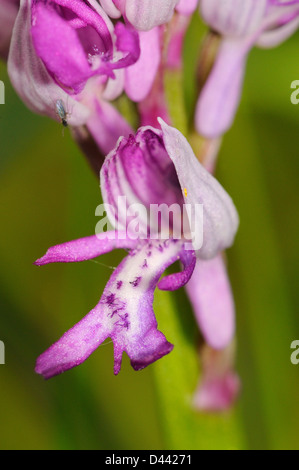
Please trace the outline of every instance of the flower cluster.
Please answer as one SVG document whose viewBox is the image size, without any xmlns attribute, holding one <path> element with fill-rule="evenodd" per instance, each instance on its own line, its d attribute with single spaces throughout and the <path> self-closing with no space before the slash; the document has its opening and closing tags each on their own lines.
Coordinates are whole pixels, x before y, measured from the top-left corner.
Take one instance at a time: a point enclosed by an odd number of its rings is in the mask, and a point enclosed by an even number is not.
<svg viewBox="0 0 299 470">
<path fill-rule="evenodd" d="M 115 249 L 127 249 L 127 255 L 113 273 L 96 307 L 37 359 L 36 372 L 48 379 L 80 364 L 107 338 L 111 338 L 114 346 L 114 373 L 120 372 L 123 351 L 127 353 L 135 370 L 139 370 L 171 352 L 173 346 L 158 329 L 153 307 L 154 288 L 171 291 L 185 286 L 205 345 L 200 349 L 204 372 L 193 402 L 201 409 L 224 409 L 232 403 L 239 391 L 239 380 L 234 371 L 234 345 L 235 323 L 234 304 L 223 252 L 233 244 L 239 221 L 234 202 L 212 174 L 219 147 L 219 138 L 232 124 L 240 98 L 247 57 L 253 46 L 272 47 L 287 39 L 299 26 L 299 1 L 265 0 L 0 0 L 0 55 L 7 63 L 10 79 L 18 94 L 32 111 L 48 116 L 71 128 L 75 138 L 84 135 L 93 144 L 83 148 L 87 158 L 100 173 L 103 200 L 112 210 L 107 211 L 110 221 L 117 230 L 94 235 L 52 247 L 35 264 L 39 266 L 55 262 L 77 262 L 91 259 Z M 200 136 L 201 148 L 193 150 L 184 136 L 174 126 L 165 77 L 170 73 L 182 79 L 182 46 L 192 15 L 199 13 L 209 28 L 209 35 L 217 38 L 217 51 L 203 72 L 204 78 L 195 108 L 194 125 Z M 175 235 L 182 222 L 181 217 L 174 214 L 167 220 L 168 236 L 163 229 L 164 219 L 154 228 L 159 236 L 152 238 L 153 228 L 150 218 L 139 215 L 138 224 L 143 236 L 133 238 L 127 216 L 128 208 L 141 203 L 147 214 L 152 204 L 190 208 L 186 223 L 191 234 L 194 222 L 195 207 L 200 204 L 204 210 L 196 216 L 195 227 L 202 226 L 202 242 L 200 248 L 181 231 L 179 237 Z M 124 117 L 117 105 L 117 98 L 122 96 L 134 103 L 136 130 Z M 160 278 L 166 269 L 178 260 L 183 271 Z M 128 204 L 121 209 L 117 203 L 118 197 L 124 197 Z"/>
</svg>

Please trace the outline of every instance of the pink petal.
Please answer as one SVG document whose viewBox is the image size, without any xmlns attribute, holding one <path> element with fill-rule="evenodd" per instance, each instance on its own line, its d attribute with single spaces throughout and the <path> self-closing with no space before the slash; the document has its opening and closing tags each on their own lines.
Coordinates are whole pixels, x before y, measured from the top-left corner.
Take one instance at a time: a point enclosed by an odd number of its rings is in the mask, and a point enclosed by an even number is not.
<svg viewBox="0 0 299 470">
<path fill-rule="evenodd" d="M 183 135 L 177 130 L 169 126 L 159 118 L 158 120 L 162 129 L 163 140 L 168 154 L 174 164 L 185 202 L 194 208 L 199 204 L 203 204 L 203 220 L 190 220 L 191 227 L 198 222 L 199 228 L 203 227 L 203 241 L 202 246 L 197 253 L 200 258 L 207 259 L 214 257 L 218 253 L 232 245 L 239 223 L 238 214 L 231 198 L 218 182 L 199 162 L 196 158 L 189 144 Z"/>
<path fill-rule="evenodd" d="M 147 31 L 155 27 L 163 24 L 168 22 L 171 18 L 173 14 L 174 9 L 177 4 L 179 0 L 138 0 L 140 1 L 132 0 L 126 0 L 125 13 L 127 18 L 134 27 L 139 30 L 143 31 Z"/>
<path fill-rule="evenodd" d="M 115 25 L 116 47 L 118 51 L 122 53 L 122 56 L 119 60 L 111 62 L 111 67 L 114 69 L 124 68 L 130 66 L 135 63 L 138 59 L 140 55 L 140 51 L 139 38 L 138 34 L 131 26 L 125 26 L 123 23 L 119 22 Z"/>
<path fill-rule="evenodd" d="M 236 37 L 244 37 L 251 34 L 255 31 L 259 29 L 268 7 L 268 0 L 200 0 L 200 12 L 205 22 L 214 30 L 225 36 Z"/>
<path fill-rule="evenodd" d="M 93 106 L 95 110 L 91 115 L 87 122 L 87 127 L 103 154 L 106 155 L 114 148 L 118 140 L 122 136 L 127 137 L 134 132 L 130 125 L 118 111 L 109 102 L 94 100 Z"/>
<path fill-rule="evenodd" d="M 187 16 L 192 15 L 195 10 L 196 10 L 199 0 L 180 0 L 176 7 L 176 10 L 181 14 Z"/>
<path fill-rule="evenodd" d="M 109 219 L 114 226 L 118 222 L 124 230 L 130 221 L 127 209 L 130 205 L 137 204 L 143 205 L 145 211 L 139 216 L 140 227 L 145 235 L 148 235 L 149 225 L 148 211 L 151 204 L 159 204 L 164 203 L 168 205 L 175 203 L 179 204 L 183 202 L 179 185 L 173 165 L 166 151 L 160 136 L 160 132 L 155 129 L 149 127 L 139 129 L 135 137 L 131 136 L 127 139 L 121 139 L 116 147 L 107 157 L 101 170 L 101 187 L 104 201 L 115 208 L 114 213 L 108 212 Z M 118 209 L 119 198 L 125 196 L 127 207 L 123 210 Z"/>
<path fill-rule="evenodd" d="M 157 330 L 157 322 L 154 315 L 153 308 L 154 289 L 163 271 L 171 264 L 176 261 L 182 248 L 182 244 L 171 242 L 167 244 L 151 243 L 140 245 L 137 250 L 130 253 L 113 273 L 98 304 L 89 314 L 39 357 L 37 361 L 36 372 L 48 378 L 61 373 L 83 362 L 106 338 L 110 337 L 114 343 L 115 373 L 116 375 L 120 370 L 123 351 L 127 353 L 131 360 L 132 367 L 136 370 L 140 370 L 171 351 L 173 347 L 161 332 Z"/>
<path fill-rule="evenodd" d="M 54 344 L 37 359 L 35 371 L 48 379 L 80 364 L 87 359 L 90 355 L 109 335 L 110 331 L 105 324 L 104 314 L 102 305 L 98 304 L 91 312 L 72 328 L 67 332 Z"/>
<path fill-rule="evenodd" d="M 121 16 L 121 12 L 119 10 L 116 6 L 114 1 L 112 0 L 100 0 L 100 3 L 105 12 L 112 18 L 118 18 Z"/>
<path fill-rule="evenodd" d="M 158 284 L 158 288 L 161 290 L 173 291 L 178 289 L 186 285 L 190 279 L 193 274 L 195 268 L 196 262 L 196 257 L 194 251 L 181 251 L 180 258 L 184 268 L 181 272 L 173 274 L 168 275 L 162 278 Z"/>
<path fill-rule="evenodd" d="M 231 127 L 240 101 L 247 56 L 252 44 L 245 41 L 230 39 L 224 39 L 221 44 L 216 61 L 209 77 L 202 90 L 197 103 L 195 119 L 196 127 L 197 131 L 203 136 L 211 139 L 219 137 Z"/>
<path fill-rule="evenodd" d="M 102 99 L 106 101 L 112 101 L 119 97 L 122 93 L 124 89 L 125 73 L 125 69 L 119 69 L 114 71 L 115 78 L 111 79 L 111 78 L 106 82 L 104 91 L 103 91 L 102 95 Z M 94 98 L 95 89 L 93 90 L 91 86 L 91 94 L 90 92 L 91 99 Z"/>
<path fill-rule="evenodd" d="M 44 256 L 34 263 L 38 266 L 56 262 L 76 262 L 89 260 L 105 253 L 107 253 L 117 248 L 134 248 L 136 245 L 136 241 L 128 239 L 127 234 L 124 232 L 114 233 L 116 232 L 107 232 L 75 240 L 51 247 Z"/>
<path fill-rule="evenodd" d="M 31 33 L 37 55 L 41 58 L 47 69 L 55 81 L 62 84 L 66 88 L 77 94 L 83 89 L 87 80 L 97 72 L 91 66 L 86 53 L 83 47 L 83 41 L 74 27 L 62 16 L 57 11 L 54 7 L 54 3 L 47 3 L 39 2 L 33 6 L 33 12 Z M 103 31 L 103 35 L 96 38 L 96 46 L 100 48 L 100 52 L 104 54 L 112 50 L 112 42 L 108 28 L 106 26 L 106 31 Z M 87 20 L 91 9 L 83 3 L 82 16 L 78 17 L 82 20 Z M 84 32 L 87 28 L 87 23 L 85 28 L 79 28 Z M 104 23 L 100 16 L 97 18 Z M 88 36 L 89 29 L 84 36 Z M 95 12 L 93 16 L 98 16 Z"/>
<path fill-rule="evenodd" d="M 298 29 L 299 25 L 299 17 L 297 16 L 291 21 L 277 28 L 268 30 L 261 34 L 256 44 L 258 46 L 262 48 L 270 48 L 275 47 L 279 45 L 287 39 Z"/>
<path fill-rule="evenodd" d="M 19 12 L 14 27 L 9 56 L 8 61 L 8 70 L 11 81 L 17 92 L 29 108 L 35 112 L 47 115 L 57 120 L 57 116 L 55 104 L 59 98 L 64 102 L 68 115 L 68 121 L 70 125 L 81 125 L 85 123 L 89 114 L 89 109 L 72 98 L 56 84 L 48 73 L 40 58 L 36 54 L 32 41 L 30 32 L 31 28 L 31 0 L 21 0 Z"/>
<path fill-rule="evenodd" d="M 152 87 L 159 65 L 161 57 L 160 48 L 160 37 L 159 28 L 153 28 L 152 30 L 144 32 L 139 32 L 140 46 L 141 53 L 137 62 L 126 69 L 125 90 L 130 99 L 136 102 L 141 101 L 146 98 Z"/>
<path fill-rule="evenodd" d="M 213 259 L 206 261 L 198 260 L 192 276 L 187 285 L 186 288 L 199 328 L 203 335 L 206 342 L 214 349 L 221 349 L 227 346 L 231 341 L 234 335 L 235 329 L 235 311 L 233 298 L 229 280 L 224 262 L 221 254 Z"/>
</svg>

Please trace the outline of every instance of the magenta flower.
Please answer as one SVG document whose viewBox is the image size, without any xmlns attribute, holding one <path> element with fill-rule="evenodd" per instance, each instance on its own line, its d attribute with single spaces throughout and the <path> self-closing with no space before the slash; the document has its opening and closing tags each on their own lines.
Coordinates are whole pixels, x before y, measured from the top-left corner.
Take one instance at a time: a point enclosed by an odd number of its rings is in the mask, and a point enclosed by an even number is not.
<svg viewBox="0 0 299 470">
<path fill-rule="evenodd" d="M 90 87 L 92 87 L 92 96 L 96 95 L 102 97 L 106 91 L 108 97 L 114 97 L 121 93 L 123 86 L 123 76 L 120 71 L 136 62 L 140 53 L 138 35 L 134 30 L 119 23 L 114 26 L 96 0 L 79 1 L 75 0 L 21 0 L 20 7 L 13 33 L 8 63 L 8 69 L 11 80 L 18 93 L 29 108 L 38 113 L 45 114 L 57 120 L 55 104 L 59 98 L 67 108 L 69 124 L 74 125 L 85 124 L 95 107 L 90 108 Z"/>
<path fill-rule="evenodd" d="M 97 143 L 103 154 L 109 153 L 120 135 L 127 136 L 133 131 L 124 118 L 109 102 L 114 100 L 125 90 L 130 98 L 137 102 L 143 100 L 148 94 L 152 86 L 160 61 L 160 34 L 158 28 L 143 32 L 137 32 L 130 26 L 118 23 L 114 26 L 96 0 L 78 2 L 77 0 L 52 0 L 48 2 L 41 0 L 22 0 L 12 39 L 8 68 L 12 82 L 21 97 L 30 109 L 38 113 L 45 114 L 57 120 L 61 120 L 56 105 L 58 99 L 64 107 L 68 124 L 78 126 L 85 124 Z"/>
<path fill-rule="evenodd" d="M 93 258 L 116 248 L 126 248 L 129 253 L 112 275 L 97 306 L 82 320 L 38 358 L 36 372 L 48 378 L 65 371 L 83 362 L 106 338 L 110 337 L 114 343 L 115 375 L 120 371 L 122 354 L 124 350 L 130 357 L 132 366 L 135 370 L 140 370 L 171 351 L 173 347 L 158 329 L 152 306 L 155 286 L 165 290 L 176 290 L 188 282 L 195 268 L 196 258 L 212 258 L 225 248 L 232 244 L 238 225 L 238 217 L 232 201 L 223 188 L 198 162 L 185 138 L 175 129 L 160 121 L 162 131 L 149 127 L 141 128 L 135 136 L 120 139 L 116 147 L 108 156 L 101 170 L 101 184 L 104 201 L 115 209 L 112 220 L 124 225 L 125 231 L 110 232 L 77 240 L 50 248 L 44 257 L 36 261 L 37 266 L 55 262 L 77 262 Z M 196 253 L 188 247 L 185 238 L 151 239 L 145 236 L 134 239 L 124 219 L 125 210 L 120 212 L 116 201 L 121 196 L 126 196 L 129 205 L 140 201 L 146 209 L 156 202 L 181 206 L 186 201 L 192 206 L 199 203 L 204 205 L 203 245 Z M 182 261 L 184 268 L 182 272 L 166 276 L 159 282 L 160 277 L 164 270 L 178 259 Z M 220 325 L 216 325 L 215 334 L 218 338 Z"/>
<path fill-rule="evenodd" d="M 140 55 L 135 64 L 125 69 L 125 80 L 124 89 L 129 98 L 135 102 L 139 102 L 145 99 L 148 95 L 152 87 L 160 64 L 161 56 L 161 39 L 162 33 L 157 26 L 149 31 L 142 31 L 138 32 L 140 44 Z"/>
<path fill-rule="evenodd" d="M 113 18 L 118 18 L 122 15 L 137 29 L 141 31 L 147 31 L 155 27 L 168 22 L 171 18 L 175 7 L 179 0 L 133 0 L 100 0 L 100 2 L 107 14 Z"/>
<path fill-rule="evenodd" d="M 7 59 L 8 55 L 9 49 L 12 33 L 13 26 L 18 12 L 19 4 L 19 0 L 0 0 L 0 57 L 5 60 Z"/>
<path fill-rule="evenodd" d="M 268 5 L 272 1 L 264 0 L 199 0 L 201 14 L 205 22 L 212 28 L 224 36 L 244 37 L 255 32 L 262 22 L 267 12 Z"/>
<path fill-rule="evenodd" d="M 247 57 L 251 49 L 255 45 L 262 47 L 273 47 L 279 44 L 289 37 L 299 26 L 299 1 L 277 0 L 200 0 L 200 10 L 204 19 L 212 29 L 220 33 L 223 37 L 213 68 L 201 92 L 196 109 L 196 127 L 198 132 L 208 138 L 218 137 L 228 130 L 232 123 L 240 100 Z"/>
<path fill-rule="evenodd" d="M 108 336 L 112 339 L 114 346 L 114 373 L 118 374 L 121 366 L 122 352 L 126 352 L 131 360 L 132 367 L 136 370 L 140 370 L 171 351 L 173 347 L 161 332 L 157 330 L 157 324 L 152 307 L 154 290 L 163 271 L 181 256 L 182 246 L 174 242 L 154 244 L 135 242 L 128 239 L 122 241 L 110 240 L 104 235 L 101 240 L 95 236 L 51 248 L 44 257 L 37 261 L 37 266 L 53 262 L 67 262 L 87 260 L 116 248 L 125 248 L 131 250 L 128 255 L 114 272 L 109 281 L 97 306 L 82 320 L 70 330 L 56 343 L 40 356 L 37 362 L 36 372 L 42 374 L 45 378 L 49 378 L 82 363 Z"/>
<path fill-rule="evenodd" d="M 128 204 L 140 204 L 148 209 L 151 204 L 160 204 L 164 203 L 168 206 L 175 204 L 181 207 L 189 205 L 193 208 L 198 204 L 203 204 L 204 231 L 202 245 L 197 254 L 202 259 L 211 259 L 219 252 L 232 245 L 238 225 L 238 215 L 230 197 L 212 175 L 206 171 L 196 158 L 189 144 L 179 131 L 169 126 L 158 117 L 162 132 L 148 126 L 139 129 L 135 138 L 121 139 L 115 149 L 107 158 L 101 170 L 101 188 L 104 200 L 114 208 L 113 214 L 108 208 L 107 212 L 112 224 L 118 223 L 118 227 L 124 230 L 127 226 L 127 212 L 119 210 L 116 200 L 120 197 L 125 196 Z M 139 216 L 139 231 L 146 237 L 153 228 L 146 214 Z M 187 214 L 191 226 L 196 226 L 197 221 L 191 220 L 195 210 Z M 177 224 L 181 227 L 181 219 L 173 221 L 173 232 L 177 233 Z M 164 227 L 162 218 L 161 224 L 162 232 Z M 166 222 L 168 230 L 168 219 Z"/>
</svg>

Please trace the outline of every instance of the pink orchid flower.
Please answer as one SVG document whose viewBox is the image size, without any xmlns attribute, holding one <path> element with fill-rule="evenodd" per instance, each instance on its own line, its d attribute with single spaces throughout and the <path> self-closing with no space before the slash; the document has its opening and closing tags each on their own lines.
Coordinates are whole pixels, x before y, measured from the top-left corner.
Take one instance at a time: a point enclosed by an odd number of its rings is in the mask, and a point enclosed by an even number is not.
<svg viewBox="0 0 299 470">
<path fill-rule="evenodd" d="M 69 116 L 69 124 L 74 125 L 80 125 L 85 123 L 90 113 L 89 108 L 82 103 L 78 97 L 90 79 L 95 78 L 103 84 L 109 85 L 109 79 L 115 79 L 115 73 L 120 69 L 136 62 L 139 56 L 139 42 L 136 33 L 120 23 L 114 27 L 110 20 L 95 0 L 80 2 L 76 0 L 54 0 L 50 2 L 44 2 L 40 0 L 21 0 L 19 12 L 14 26 L 8 62 L 8 70 L 12 83 L 20 96 L 30 109 L 38 113 L 48 115 L 57 120 L 55 104 L 59 98 L 70 111 Z"/>
<path fill-rule="evenodd" d="M 153 307 L 153 299 L 156 286 L 163 290 L 174 290 L 183 286 L 190 280 L 196 264 L 196 259 L 210 259 L 232 244 L 238 225 L 238 216 L 232 200 L 215 178 L 206 171 L 198 161 L 188 143 L 181 133 L 160 120 L 161 131 L 148 126 L 140 129 L 135 136 L 120 139 L 116 147 L 108 156 L 101 170 L 101 186 L 105 203 L 115 208 L 111 221 L 118 221 L 118 232 L 109 232 L 77 240 L 50 248 L 45 255 L 35 262 L 38 266 L 56 262 L 77 262 L 91 259 L 116 248 L 125 248 L 129 253 L 112 275 L 97 306 L 75 326 L 38 358 L 36 371 L 47 378 L 63 372 L 83 362 L 106 338 L 110 337 L 114 343 L 115 374 L 119 373 L 123 351 L 128 354 L 133 368 L 139 370 L 170 352 L 173 346 L 157 328 Z M 124 220 L 125 212 L 118 210 L 117 199 L 125 195 L 129 203 L 140 203 L 147 209 L 156 202 L 167 205 L 203 204 L 204 218 L 202 247 L 197 250 L 189 249 L 184 237 L 152 239 L 145 235 L 150 232 L 150 220 L 145 224 L 144 237 L 134 238 Z M 203 331 L 209 331 L 209 336 L 221 345 L 219 338 L 224 325 L 215 323 L 214 332 L 210 331 L 211 320 L 202 318 Z M 159 280 L 165 269 L 177 260 L 181 260 L 184 267 L 182 272 L 169 275 Z M 234 329 L 231 321 L 227 328 Z M 232 333 L 226 332 L 226 337 L 230 338 Z M 205 321 L 210 324 L 205 329 Z M 119 229 L 123 224 L 124 230 Z"/>
<path fill-rule="evenodd" d="M 156 27 L 150 31 L 137 33 L 130 25 L 126 26 L 120 22 L 114 25 L 96 0 L 53 0 L 46 2 L 42 0 L 21 0 L 12 36 L 8 64 L 8 69 L 11 80 L 17 92 L 30 109 L 38 113 L 47 115 L 54 119 L 62 121 L 65 125 L 78 126 L 86 124 L 104 155 L 110 152 L 120 135 L 127 136 L 133 131 L 122 116 L 110 103 L 125 90 L 130 98 L 137 102 L 145 98 L 151 88 L 160 60 L 159 32 Z"/>
</svg>

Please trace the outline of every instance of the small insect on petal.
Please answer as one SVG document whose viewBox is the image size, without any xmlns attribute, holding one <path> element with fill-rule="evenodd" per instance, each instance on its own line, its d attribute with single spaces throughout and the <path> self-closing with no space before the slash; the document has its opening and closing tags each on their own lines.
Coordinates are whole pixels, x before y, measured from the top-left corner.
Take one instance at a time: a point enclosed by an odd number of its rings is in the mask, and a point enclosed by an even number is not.
<svg viewBox="0 0 299 470">
<path fill-rule="evenodd" d="M 58 99 L 55 104 L 55 108 L 57 116 L 60 118 L 61 122 L 64 127 L 68 127 L 68 123 L 67 120 L 68 114 L 65 109 L 63 102 L 61 99 Z"/>
</svg>

